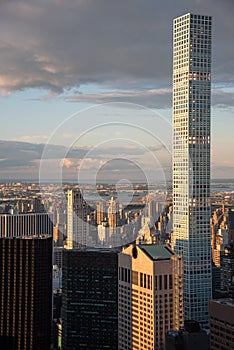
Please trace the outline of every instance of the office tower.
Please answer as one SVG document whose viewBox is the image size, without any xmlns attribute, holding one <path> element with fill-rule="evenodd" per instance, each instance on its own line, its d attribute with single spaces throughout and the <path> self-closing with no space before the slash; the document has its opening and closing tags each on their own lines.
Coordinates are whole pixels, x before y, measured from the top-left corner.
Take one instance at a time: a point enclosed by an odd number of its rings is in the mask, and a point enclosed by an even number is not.
<svg viewBox="0 0 234 350">
<path fill-rule="evenodd" d="M 183 323 L 183 273 L 182 258 L 176 255 L 171 249 L 166 246 L 152 245 L 147 244 L 145 245 L 130 246 L 122 251 L 119 255 L 119 350 L 130 349 L 164 350 L 165 342 L 165 332 L 171 329 L 178 329 Z"/>
<path fill-rule="evenodd" d="M 227 214 L 227 226 L 229 234 L 229 241 L 233 241 L 234 239 L 234 211 L 233 207 L 231 210 L 229 207 Z"/>
<path fill-rule="evenodd" d="M 210 313 L 210 350 L 229 350 L 234 349 L 234 304 L 233 299 L 222 299 L 218 300 L 214 300 L 210 301 L 209 305 Z"/>
<path fill-rule="evenodd" d="M 119 216 L 119 204 L 117 200 L 116 200 L 112 197 L 109 203 L 108 210 L 108 217 L 109 229 L 109 233 L 110 237 L 114 234 L 118 233 L 117 232 L 117 226 L 119 226 L 120 217 Z"/>
<path fill-rule="evenodd" d="M 103 222 L 107 220 L 106 203 L 105 201 L 102 201 L 97 203 L 96 216 L 96 221 L 97 225 L 101 225 L 102 223 Z"/>
<path fill-rule="evenodd" d="M 206 329 L 202 329 L 199 323 L 195 321 L 185 321 L 184 327 L 177 331 L 173 330 L 166 333 L 166 343 L 165 350 L 209 350 L 209 334 Z"/>
<path fill-rule="evenodd" d="M 0 238 L 15 237 L 37 236 L 44 235 L 53 235 L 53 225 L 48 214 L 44 213 L 28 213 L 24 214 L 0 214 Z"/>
<path fill-rule="evenodd" d="M 57 266 L 58 265 L 53 265 L 53 292 L 56 293 L 57 293 L 57 291 L 62 289 L 62 269 Z"/>
<path fill-rule="evenodd" d="M 67 219 L 67 249 L 79 248 L 81 246 L 92 245 L 89 238 L 89 225 L 87 221 L 87 217 L 89 208 L 86 202 L 83 197 L 82 193 L 80 189 L 72 189 L 68 191 L 68 196 Z"/>
<path fill-rule="evenodd" d="M 58 247 L 54 246 L 53 249 L 53 265 L 57 265 L 59 267 L 57 268 L 62 268 L 62 261 L 63 251 L 63 247 Z"/>
<path fill-rule="evenodd" d="M 175 252 L 184 257 L 184 297 L 185 319 L 203 322 L 208 322 L 208 302 L 211 297 L 211 257 L 210 246 L 211 242 L 210 223 L 210 108 L 211 86 L 211 16 L 195 15 L 189 13 L 174 20 L 173 69 L 173 127 L 174 131 L 173 152 L 173 239 Z"/>
<path fill-rule="evenodd" d="M 108 246 L 109 236 L 109 224 L 106 222 L 102 222 L 102 224 L 98 225 L 98 240 L 100 245 L 104 245 Z"/>
<path fill-rule="evenodd" d="M 162 212 L 163 212 L 164 208 L 164 203 L 159 201 L 153 200 L 149 200 L 148 204 L 147 205 L 147 214 L 151 219 L 152 224 L 154 224 L 157 220 Z"/>
<path fill-rule="evenodd" d="M 32 205 L 33 207 L 33 211 L 36 213 L 44 213 L 45 211 L 45 209 L 43 201 L 41 198 L 35 198 L 33 201 Z"/>
<path fill-rule="evenodd" d="M 40 237 L 14 237 L 0 238 L 0 337 L 0 350 L 49 350 L 50 346 L 52 301 L 52 236 L 45 235 Z"/>
<path fill-rule="evenodd" d="M 221 254 L 220 263 L 221 285 L 221 289 L 224 290 L 228 290 L 228 289 L 232 283 L 232 280 L 234 276 L 234 246 L 233 244 L 231 245 L 226 247 L 222 253 Z"/>
<path fill-rule="evenodd" d="M 92 249 L 84 248 L 80 249 L 64 250 L 63 261 L 62 292 L 63 305 L 62 306 L 62 350 L 97 349 L 118 349 L 118 255 L 117 251 L 108 249 Z"/>
<path fill-rule="evenodd" d="M 64 236 L 65 226 L 58 224 L 56 224 L 53 228 L 53 237 L 54 245 L 57 247 L 63 247 L 64 241 Z"/>
</svg>

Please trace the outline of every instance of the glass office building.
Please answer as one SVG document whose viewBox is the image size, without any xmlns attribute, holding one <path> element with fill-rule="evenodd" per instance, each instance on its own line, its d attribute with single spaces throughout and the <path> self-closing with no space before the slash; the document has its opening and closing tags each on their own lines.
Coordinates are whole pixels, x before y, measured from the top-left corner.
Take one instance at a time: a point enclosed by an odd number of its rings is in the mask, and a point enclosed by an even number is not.
<svg viewBox="0 0 234 350">
<path fill-rule="evenodd" d="M 39 237 L 32 237 L 28 236 L 22 237 L 12 237 L 0 238 L 0 319 L 0 350 L 49 350 L 51 346 L 52 284 L 52 236 L 46 235 Z"/>
<path fill-rule="evenodd" d="M 63 267 L 62 286 L 63 292 L 62 297 L 63 301 L 62 308 L 62 346 L 63 350 L 73 350 L 96 349 L 96 350 L 107 349 L 118 350 L 118 251 L 109 249 L 81 248 L 83 249 L 65 249 L 63 253 Z"/>
</svg>

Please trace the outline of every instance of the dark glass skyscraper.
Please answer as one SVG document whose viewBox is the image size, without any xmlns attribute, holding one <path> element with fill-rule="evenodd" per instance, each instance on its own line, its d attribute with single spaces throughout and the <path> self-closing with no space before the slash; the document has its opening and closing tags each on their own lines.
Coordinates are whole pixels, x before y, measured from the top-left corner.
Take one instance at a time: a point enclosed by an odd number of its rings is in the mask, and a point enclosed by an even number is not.
<svg viewBox="0 0 234 350">
<path fill-rule="evenodd" d="M 52 236 L 42 236 L 40 237 L 18 237 L 0 238 L 0 350 L 50 350 L 51 321 L 52 283 Z"/>
<path fill-rule="evenodd" d="M 118 349 L 118 256 L 117 251 L 108 249 L 107 250 L 89 249 L 80 249 L 64 250 L 63 261 L 63 287 L 62 324 L 62 346 L 63 350 L 95 349 L 95 350 L 104 349 L 109 349 L 113 350 Z"/>
</svg>

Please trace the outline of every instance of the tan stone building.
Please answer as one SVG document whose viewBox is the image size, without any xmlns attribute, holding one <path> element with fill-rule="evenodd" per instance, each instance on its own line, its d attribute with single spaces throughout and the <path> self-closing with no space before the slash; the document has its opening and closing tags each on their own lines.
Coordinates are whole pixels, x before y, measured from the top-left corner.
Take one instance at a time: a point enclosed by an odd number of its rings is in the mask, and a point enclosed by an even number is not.
<svg viewBox="0 0 234 350">
<path fill-rule="evenodd" d="M 119 350 L 128 349 L 141 350 L 145 349 L 150 350 L 163 350 L 165 345 L 165 332 L 171 329 L 179 329 L 183 324 L 183 269 L 182 258 L 176 255 L 168 246 L 162 245 L 146 245 L 130 246 L 122 251 L 119 255 Z"/>
</svg>

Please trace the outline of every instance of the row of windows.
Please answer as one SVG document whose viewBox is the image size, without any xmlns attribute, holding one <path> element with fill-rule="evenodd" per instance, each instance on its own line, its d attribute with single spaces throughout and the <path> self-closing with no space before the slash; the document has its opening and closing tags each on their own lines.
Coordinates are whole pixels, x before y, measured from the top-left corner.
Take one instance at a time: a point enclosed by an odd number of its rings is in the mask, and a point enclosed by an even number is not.
<svg viewBox="0 0 234 350">
<path fill-rule="evenodd" d="M 135 271 L 132 271 L 132 284 L 137 285 L 141 286 L 140 287 L 152 290 L 152 276 L 147 274 Z M 164 290 L 171 289 L 173 288 L 173 284 L 172 275 L 158 275 L 160 276 L 155 276 L 155 289 L 158 290 Z M 120 280 L 126 282 L 130 283 L 130 269 L 120 268 L 119 272 L 119 276 Z"/>
<path fill-rule="evenodd" d="M 187 14 L 182 16 L 181 16 L 175 19 L 174 22 L 176 25 L 181 24 L 181 23 L 190 21 L 191 23 L 202 22 L 209 22 L 207 23 L 211 24 L 212 18 L 211 16 L 201 15 L 191 14 Z"/>
<path fill-rule="evenodd" d="M 131 283 L 131 273 L 130 269 L 125 268 L 121 267 L 119 269 L 119 280 L 124 282 Z"/>
<path fill-rule="evenodd" d="M 141 287 L 146 288 L 152 290 L 152 276 L 149 275 L 144 273 L 139 273 L 136 271 L 132 271 L 132 283 Z"/>
<path fill-rule="evenodd" d="M 158 290 L 164 290 L 171 289 L 173 288 L 173 284 L 172 275 L 158 275 L 160 276 L 155 276 L 155 289 Z"/>
</svg>

